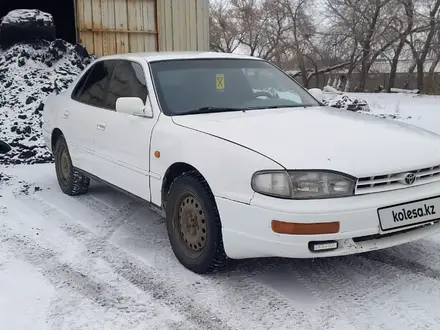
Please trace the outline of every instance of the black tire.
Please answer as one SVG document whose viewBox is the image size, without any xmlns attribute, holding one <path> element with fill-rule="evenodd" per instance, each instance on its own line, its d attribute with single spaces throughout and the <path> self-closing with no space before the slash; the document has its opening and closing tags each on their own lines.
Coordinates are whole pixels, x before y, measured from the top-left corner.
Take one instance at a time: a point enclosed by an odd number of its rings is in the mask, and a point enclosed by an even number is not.
<svg viewBox="0 0 440 330">
<path fill-rule="evenodd" d="M 166 208 L 168 236 L 174 253 L 176 257 L 183 266 L 192 271 L 199 274 L 203 274 L 215 272 L 226 265 L 228 259 L 224 250 L 222 237 L 220 216 L 213 196 L 205 180 L 196 172 L 186 172 L 173 181 L 169 190 Z M 182 229 L 182 222 L 188 221 L 189 216 L 193 224 L 191 228 Z M 199 233 L 193 235 L 183 232 L 192 230 Z M 193 213 L 198 217 L 195 221 Z M 190 238 L 189 243 L 185 237 Z M 201 250 L 195 252 L 195 248 Z M 197 226 L 193 223 L 197 221 Z M 194 246 L 190 246 L 193 242 Z M 194 209 L 194 211 L 187 211 Z"/>
<path fill-rule="evenodd" d="M 74 168 L 71 159 L 67 144 L 64 137 L 60 136 L 57 141 L 54 149 L 54 153 L 55 165 L 56 173 L 59 185 L 62 191 L 66 194 L 70 196 L 76 196 L 84 194 L 88 192 L 90 182 L 90 178 L 89 178 Z"/>
</svg>

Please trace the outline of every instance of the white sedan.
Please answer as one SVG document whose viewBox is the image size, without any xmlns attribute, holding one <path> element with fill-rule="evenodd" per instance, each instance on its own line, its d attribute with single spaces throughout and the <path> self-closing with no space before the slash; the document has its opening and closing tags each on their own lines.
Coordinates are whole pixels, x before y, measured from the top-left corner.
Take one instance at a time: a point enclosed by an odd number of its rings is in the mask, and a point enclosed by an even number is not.
<svg viewBox="0 0 440 330">
<path fill-rule="evenodd" d="M 413 126 L 348 111 L 322 106 L 317 93 L 313 96 L 277 67 L 259 58 L 217 53 L 141 53 L 102 57 L 91 64 L 68 89 L 58 95 L 52 95 L 45 101 L 43 129 L 46 143 L 54 155 L 56 173 L 61 190 L 70 196 L 87 193 L 92 177 L 151 204 L 166 217 L 167 229 L 172 248 L 178 260 L 187 268 L 200 274 L 214 271 L 231 259 L 266 257 L 311 258 L 347 255 L 395 246 L 440 233 L 440 136 Z"/>
</svg>

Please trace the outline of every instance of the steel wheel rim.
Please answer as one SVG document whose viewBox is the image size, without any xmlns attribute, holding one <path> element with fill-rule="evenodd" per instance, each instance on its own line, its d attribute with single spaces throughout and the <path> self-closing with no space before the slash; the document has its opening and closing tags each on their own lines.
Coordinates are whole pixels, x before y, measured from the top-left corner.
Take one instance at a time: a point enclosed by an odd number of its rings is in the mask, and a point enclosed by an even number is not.
<svg viewBox="0 0 440 330">
<path fill-rule="evenodd" d="M 189 256 L 195 258 L 202 254 L 207 242 L 207 224 L 205 212 L 198 198 L 189 192 L 183 193 L 178 202 L 175 219 L 175 228 L 180 238 L 181 244 L 185 247 L 186 253 Z"/>
<path fill-rule="evenodd" d="M 59 167 L 59 171 L 62 182 L 66 185 L 68 184 L 70 177 L 70 159 L 66 148 L 61 151 L 60 159 L 58 167 Z"/>
</svg>

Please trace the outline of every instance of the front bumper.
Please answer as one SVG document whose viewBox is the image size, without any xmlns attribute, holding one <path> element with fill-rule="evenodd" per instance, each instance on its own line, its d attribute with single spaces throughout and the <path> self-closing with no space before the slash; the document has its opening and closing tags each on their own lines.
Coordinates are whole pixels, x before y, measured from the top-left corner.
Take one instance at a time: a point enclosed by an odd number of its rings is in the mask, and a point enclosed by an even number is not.
<svg viewBox="0 0 440 330">
<path fill-rule="evenodd" d="M 266 257 L 309 258 L 339 256 L 371 251 L 396 246 L 440 233 L 440 223 L 433 219 L 431 224 L 418 224 L 385 232 L 381 230 L 377 211 L 379 208 L 440 196 L 440 182 L 403 189 L 380 193 L 335 199 L 299 201 L 276 199 L 256 194 L 252 200 L 250 205 L 216 197 L 217 204 L 222 223 L 223 242 L 226 254 L 231 258 L 236 259 Z M 340 231 L 335 234 L 305 235 L 292 235 L 278 234 L 272 231 L 271 224 L 272 220 L 287 222 L 304 223 L 340 222 Z M 338 248 L 332 251 L 313 252 L 308 249 L 310 241 L 338 241 Z M 440 208 L 438 211 L 440 219 Z"/>
</svg>

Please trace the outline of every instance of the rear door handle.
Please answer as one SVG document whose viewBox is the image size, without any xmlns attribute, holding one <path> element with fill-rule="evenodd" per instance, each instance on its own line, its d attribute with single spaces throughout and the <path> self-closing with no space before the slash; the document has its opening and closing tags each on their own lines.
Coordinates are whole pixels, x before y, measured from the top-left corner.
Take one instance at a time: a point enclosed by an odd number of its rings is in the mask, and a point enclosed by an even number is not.
<svg viewBox="0 0 440 330">
<path fill-rule="evenodd" d="M 99 123 L 98 125 L 97 123 L 97 128 L 100 130 L 104 131 L 106 128 L 106 124 L 104 123 Z"/>
<path fill-rule="evenodd" d="M 65 109 L 63 116 L 64 119 L 68 119 L 69 117 L 69 112 L 66 110 Z"/>
</svg>

